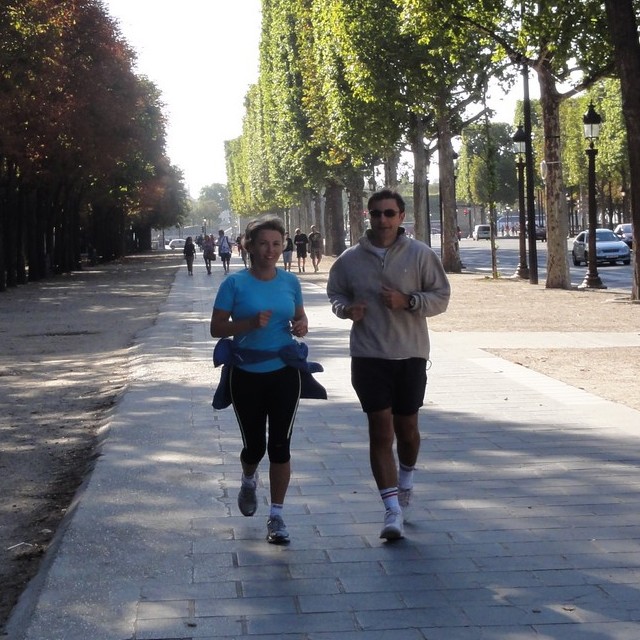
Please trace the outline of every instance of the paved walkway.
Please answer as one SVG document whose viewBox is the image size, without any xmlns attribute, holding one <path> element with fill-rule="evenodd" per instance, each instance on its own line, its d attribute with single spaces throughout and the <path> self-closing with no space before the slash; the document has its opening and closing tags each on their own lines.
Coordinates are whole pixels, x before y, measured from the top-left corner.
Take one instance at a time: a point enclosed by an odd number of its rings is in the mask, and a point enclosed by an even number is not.
<svg viewBox="0 0 640 640">
<path fill-rule="evenodd" d="M 369 469 L 365 421 L 349 384 L 348 322 L 333 318 L 322 288 L 305 283 L 304 295 L 312 329 L 308 339 L 312 355 L 326 366 L 318 378 L 328 389 L 330 401 L 302 401 L 294 437 L 294 473 L 284 515 L 293 541 L 287 548 L 265 543 L 266 489 L 262 484 L 258 515 L 242 518 L 237 508 L 240 439 L 232 410 L 214 412 L 209 404 L 218 374 L 211 364 L 212 341 L 208 334 L 209 309 L 222 273 L 219 263 L 209 278 L 199 263 L 191 279 L 182 267 L 155 325 L 140 335 L 131 387 L 117 407 L 99 459 L 45 565 L 17 608 L 8 628 L 10 640 L 227 640 L 245 638 L 260 640 L 549 640 L 638 640 L 640 633 L 640 412 L 611 403 L 489 354 L 474 345 L 490 346 L 491 334 L 434 334 L 427 404 L 421 414 L 423 445 L 416 487 L 417 503 L 404 540 L 389 544 L 378 539 L 383 511 Z M 546 334 L 518 334 L 519 346 L 542 344 Z"/>
</svg>

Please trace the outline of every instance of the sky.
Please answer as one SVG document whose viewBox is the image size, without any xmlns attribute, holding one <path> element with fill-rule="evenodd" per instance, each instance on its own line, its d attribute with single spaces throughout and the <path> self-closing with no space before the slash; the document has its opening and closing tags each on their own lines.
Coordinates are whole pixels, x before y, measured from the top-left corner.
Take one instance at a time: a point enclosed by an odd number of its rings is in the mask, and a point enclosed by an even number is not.
<svg viewBox="0 0 640 640">
<path fill-rule="evenodd" d="M 261 0 L 119 0 L 102 0 L 108 12 L 117 21 L 125 39 L 138 56 L 136 71 L 149 77 L 161 91 L 167 117 L 167 153 L 172 164 L 183 170 L 186 189 L 196 199 L 204 186 L 227 182 L 223 141 L 241 136 L 244 111 L 244 99 L 250 85 L 257 81 L 261 19 Z M 522 97 L 521 85 L 516 85 L 507 98 L 494 88 L 490 106 L 498 111 L 495 121 L 511 122 L 514 100 Z M 532 97 L 536 94 L 537 82 L 531 75 L 530 85 Z"/>
<path fill-rule="evenodd" d="M 242 132 L 242 120 L 244 113 L 244 99 L 250 85 L 257 81 L 260 31 L 261 27 L 261 0 L 114 0 L 102 0 L 108 12 L 116 20 L 125 39 L 138 56 L 136 71 L 149 77 L 161 91 L 167 117 L 167 153 L 171 162 L 183 171 L 186 189 L 196 199 L 202 187 L 215 183 L 227 183 L 223 141 L 238 137 Z"/>
</svg>

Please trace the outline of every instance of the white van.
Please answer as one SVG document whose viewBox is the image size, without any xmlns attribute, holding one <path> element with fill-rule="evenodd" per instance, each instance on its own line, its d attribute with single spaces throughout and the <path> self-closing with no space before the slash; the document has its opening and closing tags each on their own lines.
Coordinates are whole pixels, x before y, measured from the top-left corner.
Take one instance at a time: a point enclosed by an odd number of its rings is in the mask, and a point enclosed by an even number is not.
<svg viewBox="0 0 640 640">
<path fill-rule="evenodd" d="M 475 240 L 486 239 L 490 239 L 491 235 L 491 229 L 489 224 L 480 224 L 475 226 L 473 233 L 473 239 Z"/>
</svg>

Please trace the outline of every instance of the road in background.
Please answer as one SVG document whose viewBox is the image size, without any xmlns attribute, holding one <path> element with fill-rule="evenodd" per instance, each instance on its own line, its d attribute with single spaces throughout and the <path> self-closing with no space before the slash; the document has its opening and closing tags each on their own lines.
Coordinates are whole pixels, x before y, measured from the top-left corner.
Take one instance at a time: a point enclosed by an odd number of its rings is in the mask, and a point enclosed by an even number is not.
<svg viewBox="0 0 640 640">
<path fill-rule="evenodd" d="M 491 274 L 491 246 L 488 240 L 475 241 L 469 238 L 463 238 L 460 242 L 460 256 L 466 270 L 482 273 Z M 510 277 L 514 275 L 519 262 L 519 241 L 517 237 L 500 237 L 496 239 L 498 268 L 501 277 Z M 623 265 L 619 264 L 615 266 L 607 265 L 598 265 L 598 272 L 601 280 L 607 288 L 631 292 L 633 277 L 633 265 Z M 567 243 L 567 258 L 569 265 L 572 285 L 577 286 L 583 282 L 587 272 L 587 266 L 576 267 L 572 263 L 570 254 L 573 240 L 569 239 Z M 546 278 L 547 253 L 547 242 L 537 242 L 538 274 L 541 281 Z M 433 235 L 432 245 L 435 250 L 440 251 L 440 237 Z M 529 256 L 527 250 L 527 261 Z"/>
</svg>

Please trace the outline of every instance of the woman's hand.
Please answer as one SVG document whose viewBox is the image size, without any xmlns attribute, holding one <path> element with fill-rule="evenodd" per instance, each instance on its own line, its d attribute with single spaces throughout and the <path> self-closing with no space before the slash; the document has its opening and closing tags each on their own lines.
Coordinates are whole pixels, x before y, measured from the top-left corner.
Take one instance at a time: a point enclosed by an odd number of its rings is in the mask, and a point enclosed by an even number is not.
<svg viewBox="0 0 640 640">
<path fill-rule="evenodd" d="M 214 309 L 212 315 L 210 326 L 210 332 L 212 337 L 217 338 L 229 337 L 259 329 L 266 326 L 269 322 L 272 315 L 272 310 L 261 311 L 255 315 L 238 320 L 230 321 L 230 312 L 216 309 Z"/>
<path fill-rule="evenodd" d="M 300 337 L 304 337 L 308 332 L 308 318 L 304 315 L 298 319 L 292 320 L 291 325 L 291 332 L 293 336 Z"/>
<path fill-rule="evenodd" d="M 268 324 L 273 312 L 270 310 L 265 310 L 259 312 L 254 318 L 255 328 L 259 329 L 264 327 Z"/>
</svg>

